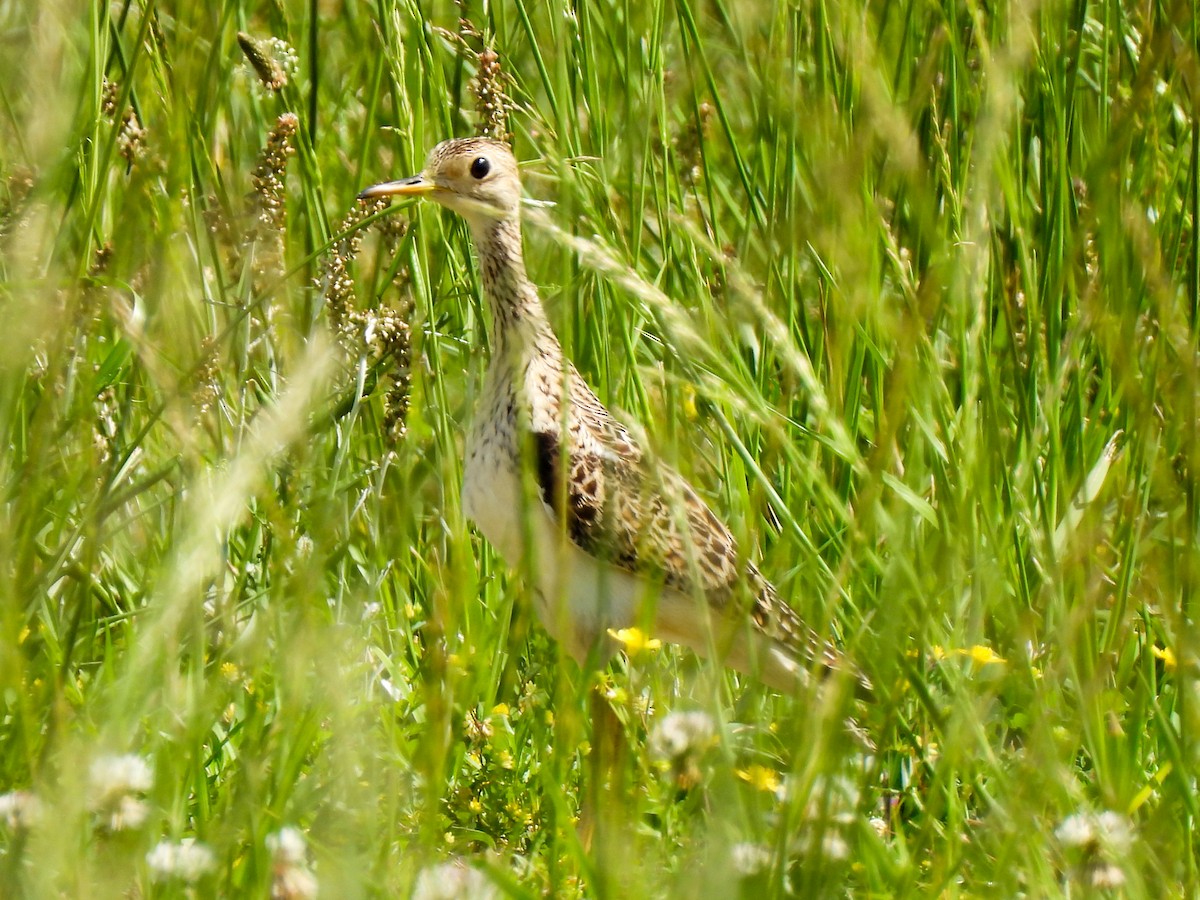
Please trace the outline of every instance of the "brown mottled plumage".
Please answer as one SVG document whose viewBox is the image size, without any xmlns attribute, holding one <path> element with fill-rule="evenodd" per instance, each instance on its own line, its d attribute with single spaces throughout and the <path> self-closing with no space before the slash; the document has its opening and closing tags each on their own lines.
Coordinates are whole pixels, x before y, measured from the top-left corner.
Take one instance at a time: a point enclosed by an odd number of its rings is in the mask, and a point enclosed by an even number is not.
<svg viewBox="0 0 1200 900">
<path fill-rule="evenodd" d="M 481 401 L 468 436 L 463 494 L 465 510 L 510 566 L 533 574 L 542 621 L 582 664 L 610 629 L 636 626 L 753 674 L 778 690 L 791 690 L 811 666 L 837 667 L 841 657 L 797 617 L 753 564 L 742 559 L 730 532 L 683 477 L 659 461 L 649 459 L 628 430 L 605 408 L 564 355 L 523 266 L 519 212 L 521 191 L 516 159 L 505 144 L 476 138 L 444 141 L 431 151 L 421 176 L 369 187 L 361 196 L 426 195 L 463 216 L 471 228 L 491 318 L 492 350 Z"/>
</svg>

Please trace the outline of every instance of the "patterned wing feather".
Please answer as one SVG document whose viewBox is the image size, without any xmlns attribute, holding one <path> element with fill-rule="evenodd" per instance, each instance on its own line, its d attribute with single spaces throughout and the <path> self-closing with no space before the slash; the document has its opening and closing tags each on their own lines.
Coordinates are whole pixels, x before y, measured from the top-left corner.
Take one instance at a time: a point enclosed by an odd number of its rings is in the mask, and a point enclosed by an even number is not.
<svg viewBox="0 0 1200 900">
<path fill-rule="evenodd" d="M 754 625 L 804 663 L 817 662 L 831 668 L 838 664 L 836 651 L 805 625 L 790 607 L 780 602 L 773 586 L 752 563 L 740 563 L 733 535 L 681 475 L 659 462 L 651 466 L 628 430 L 613 418 L 575 372 L 570 371 L 571 407 L 568 413 L 566 453 L 559 429 L 534 432 L 537 476 L 544 501 L 562 518 L 569 538 L 587 553 L 685 594 L 703 595 L 710 604 L 732 617 L 741 612 L 730 605 L 745 597 Z M 564 455 L 570 471 L 563 471 Z"/>
</svg>

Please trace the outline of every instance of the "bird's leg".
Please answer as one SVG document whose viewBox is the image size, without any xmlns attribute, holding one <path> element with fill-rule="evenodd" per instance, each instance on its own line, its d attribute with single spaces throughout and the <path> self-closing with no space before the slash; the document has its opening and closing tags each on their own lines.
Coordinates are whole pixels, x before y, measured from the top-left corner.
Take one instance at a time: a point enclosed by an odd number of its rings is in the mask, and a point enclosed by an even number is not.
<svg viewBox="0 0 1200 900">
<path fill-rule="evenodd" d="M 621 870 L 622 814 L 626 806 L 626 776 L 630 751 L 623 723 L 613 708 L 609 693 L 610 679 L 602 670 L 598 676 L 588 679 L 588 699 L 589 715 L 592 725 L 592 737 L 580 816 L 580 836 L 584 847 L 591 855 L 598 884 L 594 885 L 596 896 L 610 896 L 616 886 L 611 883 L 612 876 Z"/>
</svg>

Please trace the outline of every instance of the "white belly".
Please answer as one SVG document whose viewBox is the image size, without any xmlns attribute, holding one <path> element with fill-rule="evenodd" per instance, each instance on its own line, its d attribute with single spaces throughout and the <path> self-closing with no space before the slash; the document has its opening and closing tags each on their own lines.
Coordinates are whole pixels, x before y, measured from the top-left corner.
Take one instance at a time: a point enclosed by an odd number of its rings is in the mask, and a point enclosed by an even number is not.
<svg viewBox="0 0 1200 900">
<path fill-rule="evenodd" d="M 497 452 L 491 452 L 476 441 L 469 439 L 462 494 L 464 512 L 511 567 L 519 563 L 523 553 L 519 511 L 523 505 L 520 478 L 515 468 L 505 462 Z"/>
<path fill-rule="evenodd" d="M 502 451 L 495 441 L 496 434 L 483 435 L 474 427 L 468 439 L 463 488 L 463 511 L 513 571 L 524 574 L 537 591 L 537 611 L 543 626 L 581 662 L 606 630 L 641 624 L 638 613 L 648 589 L 639 579 L 587 554 L 572 543 L 538 494 L 531 476 L 524 484 L 515 464 L 516 453 Z"/>
</svg>

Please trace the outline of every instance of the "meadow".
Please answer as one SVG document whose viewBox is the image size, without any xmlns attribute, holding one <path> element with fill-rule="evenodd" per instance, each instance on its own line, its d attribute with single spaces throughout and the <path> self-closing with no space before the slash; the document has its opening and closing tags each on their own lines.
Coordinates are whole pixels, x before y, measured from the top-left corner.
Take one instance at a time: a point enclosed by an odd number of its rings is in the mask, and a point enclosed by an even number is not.
<svg viewBox="0 0 1200 900">
<path fill-rule="evenodd" d="M 1147 897 L 1196 896 L 1200 691 L 1196 678 L 1200 440 L 1200 23 L 1184 1 L 714 0 L 306 3 L 0 2 L 0 895 L 7 897 Z M 509 134 L 524 168 L 526 261 L 568 353 L 602 400 L 645 428 L 647 444 L 695 483 L 791 605 L 874 682 L 867 700 L 836 679 L 787 697 L 639 633 L 606 671 L 583 674 L 536 623 L 524 574 L 508 570 L 462 515 L 462 440 L 487 358 L 478 273 L 463 222 L 432 204 L 359 205 L 361 187 L 415 173 L 438 140 L 485 131 Z M 627 750 L 587 840 L 592 691 L 623 721 Z"/>
</svg>

